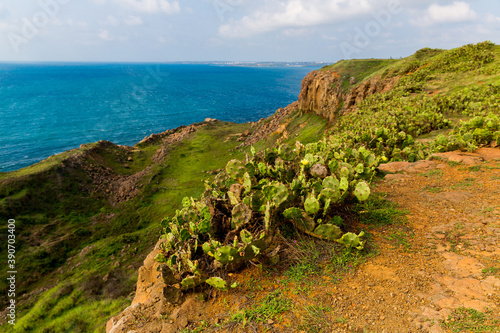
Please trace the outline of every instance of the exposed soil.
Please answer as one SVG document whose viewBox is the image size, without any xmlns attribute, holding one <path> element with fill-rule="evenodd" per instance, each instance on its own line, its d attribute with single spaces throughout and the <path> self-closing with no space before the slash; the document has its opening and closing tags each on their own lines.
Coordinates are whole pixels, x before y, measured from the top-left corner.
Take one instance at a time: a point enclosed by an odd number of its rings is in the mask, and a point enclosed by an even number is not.
<svg viewBox="0 0 500 333">
<path fill-rule="evenodd" d="M 444 325 L 460 321 L 459 317 L 449 318 L 458 308 L 472 308 L 485 314 L 484 320 L 475 332 L 500 332 L 500 200 L 500 149 L 482 149 L 474 154 L 449 153 L 438 156 L 436 160 L 385 165 L 381 169 L 393 172 L 377 183 L 374 192 L 387 193 L 387 199 L 398 204 L 400 208 L 408 211 L 407 223 L 385 226 L 354 225 L 357 230 L 364 230 L 370 235 L 369 242 L 373 255 L 353 269 L 342 272 L 323 270 L 322 274 L 309 276 L 300 281 L 292 281 L 280 272 L 263 272 L 255 266 L 230 276 L 230 280 L 239 282 L 241 286 L 228 292 L 215 292 L 191 295 L 187 300 L 179 298 L 181 306 L 152 301 L 155 296 L 150 294 L 147 302 L 142 299 L 108 323 L 108 332 L 179 332 L 186 328 L 209 332 L 382 332 L 393 333 L 416 332 L 452 332 Z M 257 307 L 267 296 L 276 291 L 291 302 L 292 309 L 269 319 L 244 323 L 229 320 L 239 310 Z M 326 242 L 319 246 L 328 246 Z"/>
</svg>

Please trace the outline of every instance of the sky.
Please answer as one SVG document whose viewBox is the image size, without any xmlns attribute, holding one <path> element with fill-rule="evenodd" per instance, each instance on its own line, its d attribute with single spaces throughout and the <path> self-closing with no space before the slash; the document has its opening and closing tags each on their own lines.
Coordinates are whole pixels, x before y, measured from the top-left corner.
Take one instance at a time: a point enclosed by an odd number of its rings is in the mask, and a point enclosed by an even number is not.
<svg viewBox="0 0 500 333">
<path fill-rule="evenodd" d="M 99 0 L 1 0 L 0 5 L 0 61 L 143 62 L 204 61 L 315 61 L 332 63 L 341 59 L 405 57 L 424 47 L 447 49 L 488 40 L 500 44 L 500 0 L 454 1 L 400 0 Z"/>
</svg>

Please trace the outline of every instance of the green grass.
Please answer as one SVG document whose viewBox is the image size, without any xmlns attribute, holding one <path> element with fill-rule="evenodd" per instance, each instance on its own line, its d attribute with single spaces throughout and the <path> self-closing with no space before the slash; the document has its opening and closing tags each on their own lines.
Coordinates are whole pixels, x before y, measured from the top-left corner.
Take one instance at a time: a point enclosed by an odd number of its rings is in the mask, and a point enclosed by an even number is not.
<svg viewBox="0 0 500 333">
<path fill-rule="evenodd" d="M 443 188 L 442 187 L 434 186 L 427 186 L 423 188 L 425 189 L 424 190 L 428 191 L 429 192 L 435 193 L 439 193 L 443 191 Z"/>
<path fill-rule="evenodd" d="M 246 309 L 238 311 L 232 315 L 229 321 L 239 323 L 244 326 L 248 323 L 253 321 L 258 322 L 265 322 L 271 319 L 275 319 L 279 315 L 288 311 L 292 310 L 292 303 L 290 299 L 285 298 L 279 290 L 277 290 L 272 292 L 258 304 Z"/>
<path fill-rule="evenodd" d="M 463 180 L 453 185 L 452 184 L 452 188 L 465 188 L 473 186 L 476 179 L 474 178 L 467 178 Z"/>
<path fill-rule="evenodd" d="M 334 309 L 330 306 L 316 305 L 308 305 L 303 308 L 303 316 L 302 321 L 298 328 L 303 331 L 310 333 L 331 332 L 333 331 L 333 327 L 331 317 L 330 315 Z"/>
<path fill-rule="evenodd" d="M 421 173 L 420 176 L 431 178 L 439 178 L 443 176 L 443 171 L 441 170 L 433 170 L 423 173 Z"/>
<path fill-rule="evenodd" d="M 298 241 L 294 241 L 295 252 L 297 256 L 296 261 L 285 273 L 289 281 L 298 282 L 310 282 L 310 275 L 317 275 L 321 273 L 322 269 L 320 265 L 320 258 L 322 255 L 322 250 L 318 241 L 310 239 L 303 239 Z"/>
<path fill-rule="evenodd" d="M 463 332 L 475 332 L 479 333 L 490 332 L 499 332 L 499 326 L 500 322 L 497 320 L 492 320 L 489 315 L 481 312 L 474 309 L 461 307 L 456 310 L 450 315 L 446 321 L 441 321 L 441 325 L 450 330 L 454 333 Z"/>
<path fill-rule="evenodd" d="M 396 204 L 385 199 L 387 195 L 378 193 L 374 193 L 367 201 L 356 205 L 353 207 L 353 211 L 357 212 L 359 215 L 360 222 L 364 224 L 377 227 L 387 225 L 402 224 L 406 223 L 406 216 L 409 211 L 399 209 Z"/>
<path fill-rule="evenodd" d="M 119 298 L 112 300 L 98 300 L 88 299 L 84 291 L 80 289 L 75 289 L 70 285 L 60 285 L 45 292 L 35 304 L 29 314 L 24 316 L 18 320 L 15 326 L 4 326 L 5 332 L 70 332 L 81 333 L 92 332 L 102 332 L 105 328 L 106 318 L 128 305 L 129 301 L 123 298 Z"/>
<path fill-rule="evenodd" d="M 359 251 L 355 250 L 350 250 L 343 248 L 339 250 L 332 249 L 333 253 L 331 260 L 330 269 L 334 272 L 346 272 L 354 270 L 357 266 L 365 261 L 367 257 L 367 255 Z"/>
<path fill-rule="evenodd" d="M 497 275 L 500 271 L 500 267 L 489 267 L 482 270 L 482 274 L 485 276 L 493 276 Z"/>
<path fill-rule="evenodd" d="M 341 86 L 344 92 L 350 87 L 350 81 L 351 77 L 355 77 L 355 82 L 359 83 L 370 78 L 381 69 L 385 68 L 389 65 L 397 62 L 397 60 L 387 59 L 359 59 L 354 60 L 342 60 L 332 65 L 325 66 L 320 70 L 329 70 L 337 72 L 341 76 L 342 82 Z"/>
<path fill-rule="evenodd" d="M 412 246 L 410 240 L 409 242 L 408 238 L 414 238 L 415 235 L 411 232 L 397 231 L 395 231 L 391 233 L 386 238 L 389 240 L 393 241 L 395 248 L 397 249 L 401 248 L 404 252 L 408 252 L 411 251 Z"/>
<path fill-rule="evenodd" d="M 481 166 L 479 165 L 475 165 L 477 166 L 472 166 L 468 167 L 468 171 L 473 172 L 477 172 L 481 171 Z"/>
</svg>

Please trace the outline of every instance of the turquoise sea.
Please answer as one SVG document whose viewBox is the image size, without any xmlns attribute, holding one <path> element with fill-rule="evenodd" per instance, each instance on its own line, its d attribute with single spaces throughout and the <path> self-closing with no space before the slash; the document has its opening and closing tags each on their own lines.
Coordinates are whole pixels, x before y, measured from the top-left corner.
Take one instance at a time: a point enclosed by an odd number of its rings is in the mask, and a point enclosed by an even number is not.
<svg viewBox="0 0 500 333">
<path fill-rule="evenodd" d="M 15 170 L 40 161 L 50 156 L 79 146 L 84 143 L 107 140 L 124 145 L 133 145 L 152 133 L 157 133 L 180 126 L 202 121 L 208 117 L 226 121 L 239 122 L 255 121 L 273 114 L 275 110 L 297 100 L 302 79 L 316 67 L 242 67 L 228 65 L 174 64 L 61 64 L 57 63 L 31 64 L 4 64 L 0 65 L 0 172 Z"/>
</svg>

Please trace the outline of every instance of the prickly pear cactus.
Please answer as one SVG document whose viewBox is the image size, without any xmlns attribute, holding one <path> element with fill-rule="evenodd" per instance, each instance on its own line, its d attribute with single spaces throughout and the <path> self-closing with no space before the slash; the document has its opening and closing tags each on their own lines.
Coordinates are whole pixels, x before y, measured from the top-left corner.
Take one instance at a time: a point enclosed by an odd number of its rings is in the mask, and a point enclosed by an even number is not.
<svg viewBox="0 0 500 333">
<path fill-rule="evenodd" d="M 369 198 L 370 194 L 370 188 L 368 184 L 366 182 L 362 181 L 357 184 L 355 189 L 353 193 L 358 199 L 360 201 L 365 201 Z"/>
<path fill-rule="evenodd" d="M 337 226 L 329 224 L 321 224 L 314 230 L 313 234 L 317 235 L 320 238 L 332 241 L 339 239 L 342 235 L 342 233 L 341 229 Z"/>
<path fill-rule="evenodd" d="M 361 237 L 364 236 L 364 232 L 362 230 L 359 235 L 357 235 L 353 233 L 348 233 L 344 234 L 341 238 L 337 240 L 337 242 L 343 244 L 346 248 L 350 249 L 355 248 L 361 251 L 364 247 L 364 241 L 361 241 Z"/>
<path fill-rule="evenodd" d="M 242 183 L 243 182 L 243 178 L 246 171 L 244 163 L 238 160 L 230 160 L 226 166 L 226 172 L 232 179 Z"/>
<path fill-rule="evenodd" d="M 207 279 L 205 282 L 213 287 L 214 287 L 221 291 L 227 291 L 228 289 L 227 282 L 224 280 L 218 277 L 214 277 Z"/>
<path fill-rule="evenodd" d="M 232 218 L 233 228 L 237 228 L 241 227 L 247 223 L 250 222 L 252 215 L 252 211 L 246 204 L 240 203 L 236 205 L 235 205 L 232 211 Z"/>
<path fill-rule="evenodd" d="M 359 235 L 349 233 L 342 235 L 343 221 L 338 215 L 347 208 L 346 203 L 367 200 L 370 194 L 369 182 L 380 159 L 368 149 L 363 147 L 353 149 L 338 141 L 325 138 L 321 141 L 304 145 L 297 142 L 294 147 L 285 145 L 247 156 L 246 161 L 232 160 L 227 163 L 225 171 L 218 174 L 212 182 L 205 182 L 206 190 L 201 199 L 185 198 L 182 203 L 182 208 L 172 217 L 165 218 L 161 224 L 164 233 L 161 251 L 156 260 L 166 264 L 172 272 L 173 279 L 186 291 L 204 284 L 222 290 L 228 290 L 228 282 L 213 275 L 222 270 L 236 269 L 246 262 L 273 253 L 270 248 L 280 227 L 285 224 L 291 224 L 299 231 L 327 241 L 336 241 L 351 249 L 362 249 L 364 244 Z M 275 252 L 267 262 L 280 257 Z"/>
</svg>

